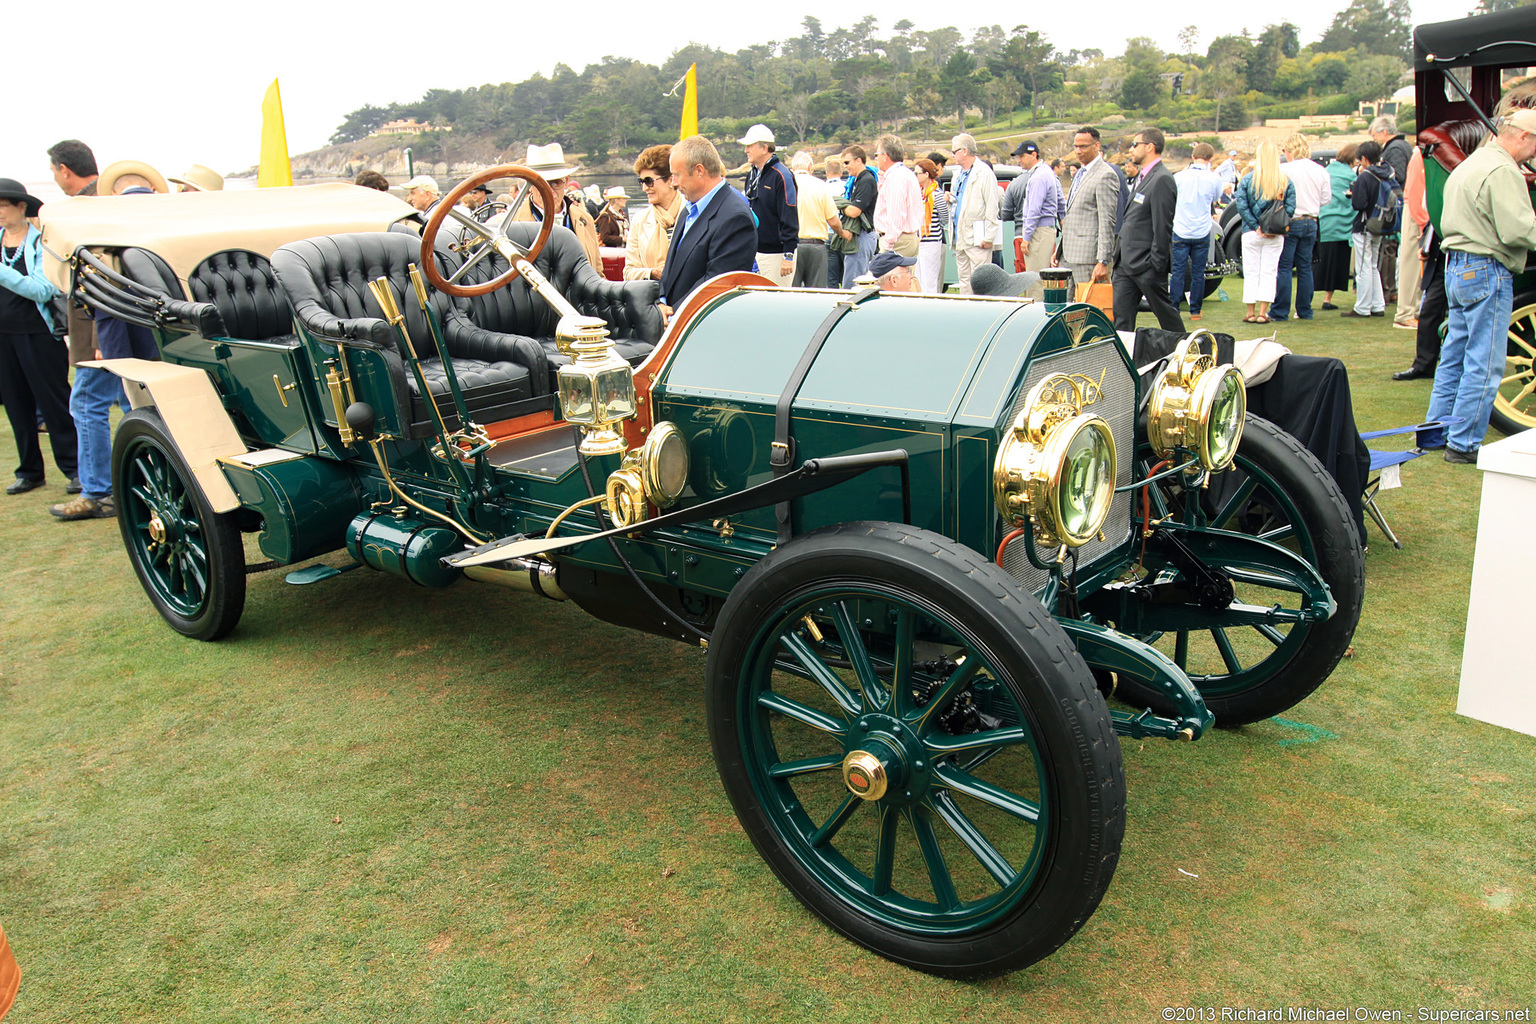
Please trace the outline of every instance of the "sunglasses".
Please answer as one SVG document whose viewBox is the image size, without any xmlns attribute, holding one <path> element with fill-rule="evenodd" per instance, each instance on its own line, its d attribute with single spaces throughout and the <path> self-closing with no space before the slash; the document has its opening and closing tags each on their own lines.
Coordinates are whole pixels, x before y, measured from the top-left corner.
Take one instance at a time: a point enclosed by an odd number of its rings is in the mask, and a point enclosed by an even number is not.
<svg viewBox="0 0 1536 1024">
<path fill-rule="evenodd" d="M 656 177 L 649 177 L 643 176 L 636 179 L 639 184 L 643 187 L 649 188 L 659 182 L 664 184 L 668 178 L 658 176 Z"/>
</svg>

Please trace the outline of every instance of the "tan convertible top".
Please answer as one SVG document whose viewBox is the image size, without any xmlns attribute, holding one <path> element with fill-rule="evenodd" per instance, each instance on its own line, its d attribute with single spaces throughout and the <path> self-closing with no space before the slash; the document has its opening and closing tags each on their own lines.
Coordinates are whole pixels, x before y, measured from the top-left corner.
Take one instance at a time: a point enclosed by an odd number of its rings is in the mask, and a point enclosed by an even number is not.
<svg viewBox="0 0 1536 1024">
<path fill-rule="evenodd" d="M 69 266 L 65 261 L 79 247 L 138 247 L 153 251 L 168 262 L 181 282 L 208 254 L 227 249 L 247 249 L 269 257 L 275 249 L 291 241 L 334 233 L 386 230 L 391 223 L 416 213 L 406 202 L 383 192 L 341 182 L 281 188 L 77 198 L 50 201 L 43 206 L 40 217 L 49 276 L 62 291 L 69 287 Z"/>
</svg>

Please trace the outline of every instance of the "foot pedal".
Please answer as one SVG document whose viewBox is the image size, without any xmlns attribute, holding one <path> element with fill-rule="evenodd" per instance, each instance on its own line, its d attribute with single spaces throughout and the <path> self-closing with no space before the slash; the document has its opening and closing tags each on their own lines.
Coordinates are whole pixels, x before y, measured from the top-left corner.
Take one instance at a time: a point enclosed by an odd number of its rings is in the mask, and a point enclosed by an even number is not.
<svg viewBox="0 0 1536 1024">
<path fill-rule="evenodd" d="M 323 564 L 314 564 L 288 573 L 285 577 L 285 582 L 295 585 L 304 585 L 316 583 L 340 575 L 345 572 L 358 567 L 362 563 L 355 563 L 341 568 Z"/>
</svg>

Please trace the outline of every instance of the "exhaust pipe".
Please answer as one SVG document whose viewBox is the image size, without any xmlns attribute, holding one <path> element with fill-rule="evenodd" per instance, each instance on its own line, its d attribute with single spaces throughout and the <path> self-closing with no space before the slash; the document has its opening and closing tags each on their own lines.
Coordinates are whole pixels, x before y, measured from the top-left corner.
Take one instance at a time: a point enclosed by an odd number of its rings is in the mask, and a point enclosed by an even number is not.
<svg viewBox="0 0 1536 1024">
<path fill-rule="evenodd" d="M 471 579 L 531 593 L 557 601 L 568 601 L 568 595 L 558 586 L 556 566 L 552 563 L 539 558 L 521 557 L 508 560 L 495 566 L 480 565 L 464 568 L 464 575 Z"/>
</svg>

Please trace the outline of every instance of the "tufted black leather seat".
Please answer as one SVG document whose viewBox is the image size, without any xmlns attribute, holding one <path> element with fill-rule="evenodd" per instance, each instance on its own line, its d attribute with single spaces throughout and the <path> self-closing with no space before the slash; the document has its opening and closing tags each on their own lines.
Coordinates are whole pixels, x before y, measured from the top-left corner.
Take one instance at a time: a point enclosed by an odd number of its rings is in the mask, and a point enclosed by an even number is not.
<svg viewBox="0 0 1536 1024">
<path fill-rule="evenodd" d="M 581 313 L 605 319 L 619 354 L 634 366 L 643 361 L 663 334 L 664 323 L 658 305 L 659 282 L 611 282 L 592 269 L 575 234 L 558 226 L 533 264 Z M 471 354 L 494 351 L 507 338 L 534 339 L 543 350 L 553 376 L 570 358 L 559 353 L 555 341 L 558 314 L 525 281 L 518 277 L 504 287 L 486 295 L 468 299 L 468 320 L 451 326 L 447 338 L 453 352 L 463 349 Z M 465 283 L 482 283 L 504 273 L 509 266 L 499 253 L 482 258 L 461 280 Z M 531 246 L 540 225 L 518 221 L 508 228 L 508 237 L 520 246 Z"/>
<path fill-rule="evenodd" d="M 447 396 L 446 375 L 406 272 L 409 265 L 420 261 L 420 241 L 404 233 L 339 234 L 287 244 L 274 253 L 271 266 L 302 330 L 324 340 L 374 348 L 384 353 L 398 407 L 409 410 L 410 436 L 425 437 L 434 433 L 430 412 L 397 347 L 394 329 L 384 321 L 367 283 L 383 275 L 393 284 L 411 338 L 422 361 L 429 388 L 435 395 Z M 532 340 L 512 338 L 492 349 L 482 346 L 472 351 L 454 341 L 455 327 L 464 317 L 459 301 L 429 288 L 429 302 L 444 331 L 445 338 L 469 413 L 477 422 L 490 423 L 550 407 L 549 373 L 542 348 Z M 460 426 L 449 402 L 441 402 L 450 430 Z M 451 269 L 439 258 L 445 277 Z"/>
<path fill-rule="evenodd" d="M 194 301 L 212 303 L 218 310 L 229 338 L 252 340 L 296 341 L 289 303 L 278 287 L 269 260 L 257 253 L 237 248 L 214 253 L 199 263 L 189 275 L 188 282 Z"/>
<path fill-rule="evenodd" d="M 206 337 L 226 335 L 223 321 L 217 308 L 206 302 L 186 302 L 183 288 L 169 264 L 154 251 L 136 247 L 122 249 L 118 256 L 119 267 L 123 276 L 165 296 L 167 300 L 164 309 L 171 317 Z"/>
</svg>

